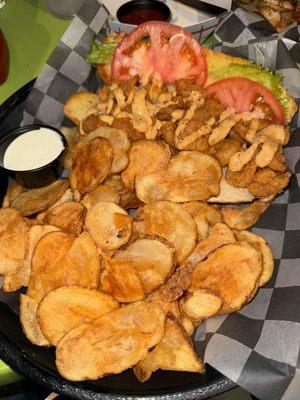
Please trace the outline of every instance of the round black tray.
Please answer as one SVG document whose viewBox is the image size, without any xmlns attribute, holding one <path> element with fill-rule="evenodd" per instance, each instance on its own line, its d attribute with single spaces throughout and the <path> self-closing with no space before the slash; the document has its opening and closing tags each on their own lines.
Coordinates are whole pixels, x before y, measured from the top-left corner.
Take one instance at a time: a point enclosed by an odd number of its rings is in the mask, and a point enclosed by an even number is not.
<svg viewBox="0 0 300 400">
<path fill-rule="evenodd" d="M 55 367 L 54 348 L 45 348 L 32 345 L 23 334 L 20 324 L 18 315 L 16 314 L 18 298 L 18 293 L 6 295 L 11 297 L 10 306 L 0 301 L 0 357 L 17 372 L 50 389 L 55 392 L 81 400 L 85 399 L 102 400 L 137 399 L 190 400 L 206 399 L 229 390 L 236 385 L 207 364 L 206 375 L 179 372 L 163 371 L 158 371 L 154 373 L 149 381 L 142 384 L 138 382 L 131 370 L 127 370 L 121 374 L 107 377 L 97 381 L 89 381 L 78 383 L 74 383 L 66 380 L 60 376 Z M 22 117 L 23 105 L 33 85 L 34 80 L 23 87 L 8 99 L 0 108 L 0 136 L 19 125 Z"/>
</svg>

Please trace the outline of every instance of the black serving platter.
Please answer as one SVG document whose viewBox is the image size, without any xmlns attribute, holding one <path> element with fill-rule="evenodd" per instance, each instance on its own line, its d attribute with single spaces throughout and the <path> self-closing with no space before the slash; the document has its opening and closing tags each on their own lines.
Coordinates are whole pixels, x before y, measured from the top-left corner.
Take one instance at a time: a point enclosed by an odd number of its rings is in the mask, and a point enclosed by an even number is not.
<svg viewBox="0 0 300 400">
<path fill-rule="evenodd" d="M 150 380 L 142 384 L 138 382 L 131 370 L 127 370 L 121 374 L 107 377 L 97 381 L 89 381 L 77 383 L 68 381 L 59 375 L 55 366 L 54 349 L 35 346 L 28 341 L 22 331 L 17 312 L 18 297 L 20 293 L 5 294 L 0 292 L 0 357 L 17 372 L 25 376 L 57 393 L 81 400 L 122 400 L 137 399 L 188 400 L 206 399 L 229 390 L 236 385 L 207 364 L 206 375 L 179 372 L 163 371 L 158 371 L 153 374 Z M 8 99 L 0 108 L 0 137 L 20 124 L 22 117 L 23 105 L 33 85 L 34 80 L 23 87 Z M 7 187 L 3 184 L 0 188 L 2 198 Z M 5 299 L 5 303 L 1 300 Z"/>
</svg>

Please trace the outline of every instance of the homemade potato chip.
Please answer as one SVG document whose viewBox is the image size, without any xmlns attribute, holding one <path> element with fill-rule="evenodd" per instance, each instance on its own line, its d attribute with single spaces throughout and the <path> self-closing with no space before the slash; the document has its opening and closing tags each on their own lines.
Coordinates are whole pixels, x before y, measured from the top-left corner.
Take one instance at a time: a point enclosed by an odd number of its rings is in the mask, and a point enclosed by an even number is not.
<svg viewBox="0 0 300 400">
<path fill-rule="evenodd" d="M 181 207 L 189 213 L 192 217 L 201 209 L 203 204 L 208 204 L 203 202 L 197 201 L 191 201 L 189 202 L 181 203 Z"/>
<path fill-rule="evenodd" d="M 182 314 L 177 301 L 173 301 L 175 302 L 169 303 L 169 305 L 168 309 L 164 310 L 166 315 L 170 316 L 180 322 L 181 322 L 181 320 Z"/>
<path fill-rule="evenodd" d="M 69 286 L 56 289 L 48 293 L 39 304 L 36 315 L 39 326 L 43 334 L 52 345 L 56 346 L 60 339 L 73 328 L 81 323 L 90 321 L 116 309 L 119 307 L 118 302 L 108 295 L 102 292 L 74 286 Z"/>
<path fill-rule="evenodd" d="M 190 339 L 183 328 L 175 319 L 168 317 L 166 320 L 165 332 L 163 338 L 156 346 L 145 358 L 138 362 L 134 368 L 134 372 L 140 382 L 144 382 L 148 380 L 153 372 L 159 369 L 165 370 L 204 373 L 204 364 L 198 356 Z"/>
<path fill-rule="evenodd" d="M 221 298 L 223 302 L 219 313 L 221 314 L 233 312 L 238 310 L 248 301 L 253 297 L 257 289 L 257 284 L 262 273 L 262 260 L 261 253 L 252 246 L 246 243 L 239 243 L 237 244 L 227 244 L 218 249 L 214 252 L 204 261 L 198 263 L 195 267 L 192 278 L 192 282 L 189 290 L 193 291 L 199 289 L 206 289 L 216 294 Z"/>
<path fill-rule="evenodd" d="M 183 313 L 182 312 L 179 306 L 178 301 L 173 301 L 172 303 L 168 303 L 162 304 L 160 305 L 165 313 L 168 317 L 171 317 L 171 319 L 175 319 L 185 330 L 188 335 L 191 337 L 199 321 L 194 321 L 189 317 Z"/>
<path fill-rule="evenodd" d="M 190 213 L 194 219 L 196 223 L 197 229 L 197 234 L 198 240 L 203 240 L 208 236 L 210 228 L 216 224 L 222 221 L 221 215 L 218 207 L 214 205 L 210 205 L 206 203 L 198 202 L 190 202 L 188 203 L 183 203 L 182 206 L 186 211 Z"/>
<path fill-rule="evenodd" d="M 119 204 L 122 208 L 127 209 L 132 209 L 137 208 L 142 204 L 141 202 L 136 196 L 135 192 L 127 190 L 127 191 L 120 194 L 120 202 Z"/>
<path fill-rule="evenodd" d="M 153 302 L 158 304 L 162 307 L 167 304 L 175 301 L 183 295 L 184 291 L 188 289 L 191 283 L 192 276 L 194 268 L 191 263 L 187 263 L 179 266 L 165 284 L 160 287 L 155 291 L 151 293 L 147 296 L 147 301 Z"/>
<path fill-rule="evenodd" d="M 71 189 L 72 188 L 69 188 L 65 190 L 61 196 L 45 211 L 48 211 L 57 206 L 66 202 L 73 201 L 74 199 L 73 193 Z"/>
<path fill-rule="evenodd" d="M 8 188 L 5 196 L 2 203 L 2 208 L 5 208 L 10 207 L 12 201 L 16 198 L 21 194 L 30 189 L 28 189 L 20 185 L 15 181 L 14 180 Z"/>
<path fill-rule="evenodd" d="M 240 230 L 249 228 L 255 224 L 259 219 L 259 218 L 266 210 L 269 207 L 270 203 L 264 202 L 256 201 L 251 204 L 241 209 L 227 208 L 222 208 L 221 213 L 223 221 L 229 226 L 234 229 Z"/>
<path fill-rule="evenodd" d="M 193 217 L 196 223 L 197 228 L 198 240 L 201 240 L 207 237 L 209 233 L 209 230 L 216 224 L 221 222 L 222 220 L 218 207 L 213 205 L 213 206 L 204 203 L 199 210 Z"/>
<path fill-rule="evenodd" d="M 55 207 L 66 202 L 72 201 L 74 200 L 74 196 L 72 191 L 71 188 L 69 188 L 65 190 L 61 197 L 57 200 L 50 206 L 48 207 L 44 210 L 36 215 L 35 219 L 40 223 L 44 221 L 44 218 L 47 212 L 51 210 Z"/>
<path fill-rule="evenodd" d="M 111 174 L 104 182 L 104 184 L 112 188 L 118 193 L 119 193 L 120 199 L 119 204 L 122 208 L 126 209 L 135 208 L 139 207 L 141 205 L 141 201 L 136 197 L 135 191 L 131 191 L 125 188 L 121 179 L 121 176 L 117 174 Z"/>
<path fill-rule="evenodd" d="M 28 235 L 28 227 L 19 212 L 11 208 L 1 208 L 0 213 L 0 275 L 10 275 L 15 273 L 21 266 L 26 254 Z"/>
<path fill-rule="evenodd" d="M 75 239 L 71 247 L 62 261 L 59 269 L 59 277 L 61 281 L 65 281 L 65 286 L 75 285 L 92 289 L 97 289 L 99 285 L 100 273 L 100 259 L 97 247 L 89 232 L 83 232 L 80 236 Z"/>
<path fill-rule="evenodd" d="M 157 171 L 161 169 L 165 169 L 171 157 L 171 153 L 168 145 L 160 141 L 140 140 L 133 143 L 131 148 L 129 152 L 129 163 L 126 169 L 121 174 L 123 184 L 128 190 L 133 190 L 136 176 L 140 174 L 145 175 Z"/>
<path fill-rule="evenodd" d="M 61 127 L 60 130 L 67 142 L 67 147 L 63 157 L 63 166 L 68 169 L 71 168 L 72 164 L 72 160 L 74 151 L 76 147 L 75 145 L 76 145 L 79 140 L 80 136 L 79 131 L 77 127 L 71 127 L 73 128 L 67 127 Z"/>
<path fill-rule="evenodd" d="M 101 285 L 103 290 L 108 293 L 120 302 L 125 303 L 135 302 L 135 301 L 144 299 L 145 294 L 141 279 L 138 274 L 132 261 L 120 259 L 113 259 L 103 256 L 102 261 L 103 270 L 101 276 Z"/>
<path fill-rule="evenodd" d="M 36 318 L 36 311 L 38 304 L 45 295 L 55 289 L 65 286 L 80 286 L 88 288 L 97 288 L 99 283 L 100 267 L 100 261 L 96 246 L 88 233 L 84 233 L 76 239 L 70 235 L 62 232 L 51 232 L 42 237 L 37 244 L 32 259 L 32 271 L 26 295 L 26 308 L 24 305 L 24 311 L 21 315 L 21 321 L 24 327 L 24 332 L 29 339 L 36 343 L 37 339 L 42 341 L 37 333 L 38 325 Z"/>
<path fill-rule="evenodd" d="M 45 209 L 51 205 L 57 200 L 61 197 L 66 190 L 68 186 L 68 181 L 65 179 L 60 179 L 47 186 L 41 188 L 28 190 L 22 193 L 11 201 L 11 207 L 17 209 L 23 216 L 27 216 L 35 214 L 40 211 Z"/>
<path fill-rule="evenodd" d="M 78 202 L 73 201 L 71 202 L 66 202 L 57 206 L 53 208 L 47 212 L 44 218 L 44 222 L 57 227 L 68 233 L 78 236 L 81 232 L 83 227 L 86 210 L 85 206 Z"/>
<path fill-rule="evenodd" d="M 80 136 L 79 131 L 77 127 L 68 127 L 62 126 L 60 129 L 61 132 L 65 138 L 69 147 L 72 148 L 72 146 L 76 145 L 78 142 L 80 138 Z"/>
<path fill-rule="evenodd" d="M 97 186 L 94 190 L 86 194 L 82 200 L 81 201 L 87 209 L 91 208 L 91 206 L 92 206 L 98 202 L 109 201 L 107 202 L 112 202 L 118 204 L 120 200 L 120 196 L 118 192 L 113 188 L 107 185 L 102 184 Z"/>
<path fill-rule="evenodd" d="M 132 229 L 132 219 L 126 212 L 126 211 L 114 203 L 110 202 L 98 202 L 88 210 L 85 221 L 85 228 L 91 235 L 99 247 L 104 250 L 115 250 L 128 242 Z"/>
<path fill-rule="evenodd" d="M 117 252 L 114 259 L 127 260 L 132 262 L 136 271 L 140 278 L 145 291 L 147 293 L 151 292 L 164 283 L 174 270 L 174 249 L 169 246 L 158 239 L 143 238 L 145 239 L 139 239 L 131 244 L 124 250 Z"/>
<path fill-rule="evenodd" d="M 63 232 L 59 231 L 57 232 L 51 232 L 46 234 L 39 240 L 34 249 L 31 261 L 31 275 L 26 294 L 38 302 L 50 291 L 58 287 L 65 286 L 65 282 L 60 283 L 56 276 L 56 272 L 59 270 L 63 260 L 74 243 L 75 237 Z"/>
<path fill-rule="evenodd" d="M 56 365 L 61 375 L 72 381 L 95 380 L 107 375 L 119 373 L 131 367 L 146 356 L 149 349 L 159 343 L 163 336 L 164 332 L 165 317 L 163 312 L 159 306 L 146 302 L 141 301 L 130 304 L 120 308 L 90 322 L 81 324 L 73 329 L 62 338 L 58 344 L 56 351 Z"/>
<path fill-rule="evenodd" d="M 92 132 L 98 128 L 100 126 L 109 126 L 108 122 L 105 122 L 105 119 L 111 123 L 111 118 L 104 115 L 100 115 L 95 109 L 95 113 L 88 114 L 86 118 L 82 120 L 80 126 L 81 134 L 84 135 L 88 134 Z"/>
<path fill-rule="evenodd" d="M 193 320 L 189 317 L 183 314 L 181 317 L 181 321 L 182 325 L 186 332 L 189 336 L 192 336 L 194 332 L 198 325 L 199 325 L 200 321 L 195 321 Z"/>
<path fill-rule="evenodd" d="M 73 94 L 68 98 L 63 107 L 63 111 L 66 117 L 72 121 L 75 125 L 79 125 L 80 121 L 82 121 L 86 116 L 89 111 L 97 107 L 99 100 L 97 95 L 93 93 L 89 92 L 79 92 Z"/>
<path fill-rule="evenodd" d="M 141 213 L 141 218 L 144 222 L 145 227 L 145 231 L 147 234 L 160 236 L 166 239 L 175 249 L 177 260 L 180 263 L 191 253 L 196 243 L 196 225 L 193 219 L 188 212 L 182 209 L 180 205 L 167 201 L 160 201 L 155 203 L 145 205 Z"/>
<path fill-rule="evenodd" d="M 193 292 L 188 294 L 180 300 L 180 308 L 184 314 L 193 319 L 198 321 L 204 319 L 206 319 L 217 314 L 220 309 L 222 305 L 222 299 L 218 296 L 213 293 L 208 291 L 204 289 L 198 289 Z"/>
<path fill-rule="evenodd" d="M 141 221 L 133 220 L 132 231 L 131 238 L 130 236 L 130 241 L 133 241 L 139 238 L 141 238 L 147 236 L 146 234 L 145 225 L 144 221 L 142 219 Z"/>
<path fill-rule="evenodd" d="M 204 260 L 207 256 L 218 248 L 226 244 L 235 243 L 236 239 L 234 234 L 232 230 L 226 225 L 222 223 L 218 223 L 213 226 L 207 238 L 199 241 L 191 254 L 186 260 L 185 262 L 190 264 L 194 266 L 199 262 Z"/>
<path fill-rule="evenodd" d="M 28 296 L 21 294 L 20 299 L 20 320 L 23 331 L 28 339 L 33 343 L 40 346 L 50 346 L 50 344 L 47 340 L 42 333 L 40 328 L 36 317 L 36 313 L 38 302 Z"/>
<path fill-rule="evenodd" d="M 88 233 L 84 232 L 77 238 L 63 232 L 51 232 L 42 237 L 37 244 L 34 251 L 32 259 L 32 271 L 27 291 L 27 295 L 38 302 L 49 292 L 59 287 L 75 285 L 92 289 L 96 289 L 99 285 L 100 271 L 100 260 L 96 245 Z"/>
<path fill-rule="evenodd" d="M 50 273 L 56 268 L 57 264 L 61 264 L 63 259 L 67 254 L 75 240 L 75 237 L 64 232 L 60 231 L 50 232 L 46 234 L 39 238 L 36 244 L 32 255 L 31 262 L 32 278 L 37 274 L 45 274 Z"/>
<path fill-rule="evenodd" d="M 112 148 L 113 152 L 113 158 L 111 168 L 111 173 L 115 173 L 123 171 L 126 167 L 128 163 L 128 156 L 127 152 L 130 147 L 130 141 L 126 132 L 123 130 L 112 128 L 108 126 L 99 126 L 99 127 L 87 135 L 78 142 L 76 149 L 86 145 L 87 143 L 95 138 L 103 138 L 107 140 L 110 144 Z"/>
<path fill-rule="evenodd" d="M 18 269 L 12 274 L 5 275 L 3 283 L 3 290 L 9 292 L 15 291 L 19 289 L 23 286 L 28 286 L 30 277 L 31 269 L 31 261 L 34 249 L 38 241 L 47 233 L 60 230 L 57 227 L 49 225 L 34 225 L 29 228 L 28 235 L 26 254 L 25 258 Z"/>
<path fill-rule="evenodd" d="M 220 182 L 222 175 L 221 167 L 215 158 L 207 154 L 194 151 L 182 151 L 176 156 L 172 157 L 166 169 L 162 169 L 156 172 L 144 175 L 140 175 L 136 177 L 136 194 L 139 199 L 146 203 L 162 200 L 169 200 L 175 202 L 185 202 L 195 200 L 200 200 L 204 201 L 208 199 L 212 196 L 217 196 L 220 191 Z"/>
<path fill-rule="evenodd" d="M 262 256 L 263 270 L 258 282 L 258 286 L 260 287 L 266 284 L 271 278 L 273 273 L 274 267 L 274 258 L 271 250 L 266 241 L 262 237 L 251 232 L 244 230 L 239 231 L 235 231 L 235 234 L 238 240 L 239 241 L 243 241 L 249 243 L 261 251 Z"/>
<path fill-rule="evenodd" d="M 93 190 L 110 174 L 113 155 L 113 151 L 111 145 L 106 139 L 98 137 L 86 143 L 77 149 L 74 155 L 72 165 L 70 177 L 70 185 L 73 191 L 76 190 L 82 195 L 84 195 L 88 192 Z"/>
</svg>

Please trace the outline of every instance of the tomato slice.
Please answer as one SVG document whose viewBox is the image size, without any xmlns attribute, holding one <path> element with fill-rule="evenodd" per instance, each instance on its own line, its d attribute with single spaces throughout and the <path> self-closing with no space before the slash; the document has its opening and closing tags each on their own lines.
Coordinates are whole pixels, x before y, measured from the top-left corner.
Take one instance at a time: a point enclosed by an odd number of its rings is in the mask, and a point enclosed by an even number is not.
<svg viewBox="0 0 300 400">
<path fill-rule="evenodd" d="M 112 63 L 112 70 L 111 75 L 113 80 L 129 80 L 132 76 L 137 75 L 141 77 L 149 76 L 150 81 L 155 73 L 159 73 L 164 83 L 170 84 L 181 78 L 190 78 L 195 80 L 199 85 L 203 85 L 207 77 L 207 67 L 206 60 L 201 47 L 197 40 L 193 38 L 191 34 L 182 28 L 175 25 L 157 21 L 151 21 L 140 25 L 132 31 L 119 43 L 114 52 Z M 142 40 L 148 36 L 150 40 Z"/>
<path fill-rule="evenodd" d="M 260 103 L 263 101 L 264 112 L 266 112 L 266 104 L 271 112 L 271 120 L 275 123 L 284 124 L 285 120 L 284 112 L 280 103 L 270 90 L 263 85 L 250 79 L 234 77 L 220 80 L 210 85 L 206 88 L 207 96 L 216 98 L 224 107 L 233 107 L 237 113 L 238 112 L 251 111 L 255 105 L 260 106 Z"/>
</svg>

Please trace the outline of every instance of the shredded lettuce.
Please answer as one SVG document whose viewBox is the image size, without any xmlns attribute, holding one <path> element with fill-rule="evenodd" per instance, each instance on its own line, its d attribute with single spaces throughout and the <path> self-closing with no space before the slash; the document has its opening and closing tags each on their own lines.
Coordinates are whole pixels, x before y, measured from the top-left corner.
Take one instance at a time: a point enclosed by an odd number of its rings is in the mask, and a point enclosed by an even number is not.
<svg viewBox="0 0 300 400">
<path fill-rule="evenodd" d="M 282 98 L 282 93 L 283 91 L 281 85 L 283 77 L 279 74 L 274 73 L 266 69 L 262 69 L 258 64 L 242 64 L 232 63 L 232 64 L 220 67 L 215 67 L 213 66 L 209 68 L 209 73 L 215 78 L 220 79 L 232 77 L 242 77 L 246 78 L 251 79 L 260 83 L 267 87 L 275 96 L 279 101 L 286 113 L 286 106 L 288 102 L 288 98 Z"/>
<path fill-rule="evenodd" d="M 87 61 L 88 62 L 92 64 L 103 64 L 110 63 L 112 59 L 114 51 L 118 43 L 116 42 L 105 43 L 100 45 L 95 42 L 94 42 L 91 47 L 89 52 L 85 57 Z"/>
</svg>

